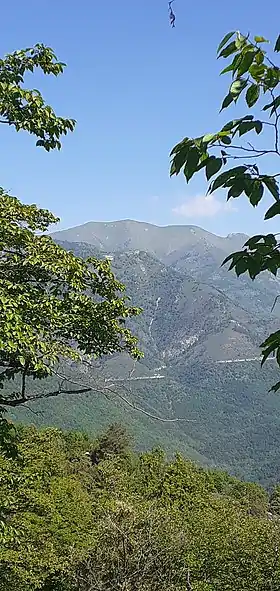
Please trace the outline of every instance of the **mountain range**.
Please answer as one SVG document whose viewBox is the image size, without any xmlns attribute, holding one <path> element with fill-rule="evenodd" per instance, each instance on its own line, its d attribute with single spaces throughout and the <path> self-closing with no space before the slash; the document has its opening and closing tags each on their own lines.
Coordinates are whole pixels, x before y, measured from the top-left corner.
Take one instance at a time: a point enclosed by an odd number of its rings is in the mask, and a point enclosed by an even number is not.
<svg viewBox="0 0 280 591">
<path fill-rule="evenodd" d="M 154 420 L 128 407 L 117 397 L 109 399 L 98 395 L 80 396 L 70 401 L 63 398 L 35 403 L 39 414 L 33 422 L 93 431 L 114 420 L 123 420 L 135 433 L 137 446 L 143 448 L 153 445 L 164 445 L 167 452 L 182 451 L 203 464 L 222 467 L 241 477 L 257 480 L 269 485 L 280 478 L 280 395 L 269 393 L 269 387 L 279 379 L 275 360 L 268 360 L 264 369 L 260 368 L 260 344 L 269 333 L 279 327 L 280 307 L 276 299 L 279 293 L 279 281 L 268 274 L 264 274 L 253 282 L 245 275 L 239 278 L 220 264 L 229 253 L 241 249 L 247 238 L 244 234 L 233 234 L 226 237 L 217 236 L 195 226 L 173 226 L 159 227 L 147 223 L 125 220 L 113 222 L 93 222 L 51 234 L 65 248 L 81 256 L 110 257 L 115 275 L 125 284 L 133 304 L 143 308 L 142 315 L 129 324 L 138 338 L 146 357 L 135 365 L 125 356 L 114 356 L 106 360 L 95 370 L 103 373 L 112 384 L 117 382 L 131 402 L 147 411 L 160 417 L 185 419 L 171 423 Z M 28 410 L 20 409 L 13 415 L 21 420 L 31 420 Z M 92 377 L 87 369 L 87 380 Z M 72 371 L 81 372 L 76 366 Z"/>
</svg>

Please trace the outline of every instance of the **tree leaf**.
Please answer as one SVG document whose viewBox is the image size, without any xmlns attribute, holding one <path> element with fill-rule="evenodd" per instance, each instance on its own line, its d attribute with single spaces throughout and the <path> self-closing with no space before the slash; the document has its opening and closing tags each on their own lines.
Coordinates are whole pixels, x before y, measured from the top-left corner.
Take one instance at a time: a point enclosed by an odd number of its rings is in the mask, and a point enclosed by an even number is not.
<svg viewBox="0 0 280 591">
<path fill-rule="evenodd" d="M 255 130 L 258 135 L 260 134 L 263 128 L 263 125 L 261 121 L 257 120 L 253 123 L 255 123 Z"/>
<path fill-rule="evenodd" d="M 267 188 L 273 196 L 277 202 L 278 201 L 280 200 L 279 187 L 277 182 L 275 178 L 274 177 L 264 176 L 262 179 Z"/>
<path fill-rule="evenodd" d="M 182 148 L 178 150 L 174 156 L 171 166 L 170 172 L 170 176 L 174 175 L 174 174 L 178 175 L 181 169 L 185 164 L 187 160 L 188 156 L 188 154 L 191 148 L 190 144 L 187 144 L 183 143 L 181 147 Z"/>
<path fill-rule="evenodd" d="M 225 185 L 225 184 L 230 178 L 234 177 L 241 176 L 246 172 L 247 168 L 247 166 L 239 166 L 224 172 L 224 173 L 221 174 L 214 180 L 209 189 L 209 193 L 212 193 L 217 189 Z"/>
<path fill-rule="evenodd" d="M 209 159 L 209 156 L 206 152 L 201 158 L 201 160 L 197 167 L 197 171 L 198 171 L 205 167 Z"/>
<path fill-rule="evenodd" d="M 268 43 L 268 40 L 266 39 L 262 36 L 255 36 L 254 39 L 256 43 L 261 43 L 265 42 Z"/>
<path fill-rule="evenodd" d="M 244 246 L 248 246 L 250 248 L 248 249 L 253 249 L 256 245 L 258 243 L 264 238 L 264 235 L 256 235 L 252 237 L 251 237 L 245 242 Z"/>
<path fill-rule="evenodd" d="M 223 136 L 220 138 L 223 144 L 224 143 L 226 145 L 230 145 L 231 143 L 231 138 L 228 136 Z"/>
<path fill-rule="evenodd" d="M 191 140 L 190 138 L 186 137 L 180 142 L 174 146 L 170 153 L 170 157 L 179 152 L 185 145 L 185 147 L 190 146 L 192 141 Z"/>
<path fill-rule="evenodd" d="M 237 119 L 230 121 L 226 124 L 223 126 L 222 131 L 230 131 L 234 129 L 235 126 L 236 128 L 241 121 L 253 120 L 255 116 L 251 115 L 247 115 L 247 116 Z"/>
<path fill-rule="evenodd" d="M 272 205 L 267 211 L 264 218 L 266 220 L 270 219 L 275 216 L 280 214 L 280 201 L 278 201 Z"/>
<path fill-rule="evenodd" d="M 251 107 L 256 103 L 260 95 L 260 89 L 259 85 L 255 84 L 252 84 L 247 90 L 245 98 L 248 106 Z"/>
<path fill-rule="evenodd" d="M 241 138 L 241 136 L 255 128 L 255 122 L 253 121 L 243 121 L 239 124 L 238 129 L 239 135 Z"/>
<path fill-rule="evenodd" d="M 241 256 L 237 262 L 236 261 L 235 267 L 235 271 L 237 276 L 239 276 L 244 273 L 248 270 L 248 264 L 247 253 L 244 252 L 244 254 L 242 258 Z"/>
<path fill-rule="evenodd" d="M 229 93 L 224 99 L 221 107 L 220 112 L 224 109 L 228 107 L 233 101 L 234 100 L 232 94 Z"/>
<path fill-rule="evenodd" d="M 208 181 L 214 174 L 215 174 L 219 171 L 223 164 L 222 159 L 220 158 L 216 158 L 215 156 L 211 156 L 208 160 L 206 166 L 206 176 Z"/>
<path fill-rule="evenodd" d="M 277 39 L 274 47 L 274 51 L 276 52 L 280 52 L 280 34 Z"/>
<path fill-rule="evenodd" d="M 249 70 L 249 68 L 253 62 L 254 61 L 255 53 L 257 52 L 253 51 L 247 51 L 243 56 L 240 64 L 238 68 L 238 75 L 241 76 Z"/>
<path fill-rule="evenodd" d="M 256 277 L 260 272 L 260 266 L 258 262 L 254 257 L 250 256 L 248 256 L 247 262 L 248 272 L 251 279 L 254 280 Z"/>
<path fill-rule="evenodd" d="M 205 134 L 207 135 L 203 136 L 203 142 L 207 143 L 214 139 L 216 139 L 217 135 L 218 134 Z"/>
<path fill-rule="evenodd" d="M 259 65 L 254 63 L 250 66 L 249 71 L 249 72 L 253 78 L 257 81 L 260 81 L 262 77 L 265 72 L 266 68 L 264 65 Z"/>
<path fill-rule="evenodd" d="M 242 54 L 236 54 L 232 62 L 225 68 L 220 72 L 220 75 L 232 71 L 233 73 L 234 74 L 237 70 L 242 60 Z"/>
<path fill-rule="evenodd" d="M 263 51 L 259 49 L 256 53 L 255 58 L 256 63 L 257 65 L 261 65 L 263 63 L 264 59 L 264 53 Z"/>
<path fill-rule="evenodd" d="M 236 32 L 232 31 L 225 35 L 223 39 L 221 41 L 217 49 L 217 53 L 218 55 L 221 50 L 226 44 L 234 34 Z"/>
<path fill-rule="evenodd" d="M 236 100 L 247 85 L 247 81 L 241 78 L 236 80 L 231 84 L 230 91 L 229 91 L 232 96 L 233 96 L 234 100 Z"/>
<path fill-rule="evenodd" d="M 240 179 L 237 178 L 237 181 L 231 187 L 227 195 L 227 200 L 229 200 L 231 198 L 236 198 L 240 196 L 244 190 L 244 182 L 242 178 Z"/>
<path fill-rule="evenodd" d="M 237 33 L 236 46 L 238 50 L 243 49 L 247 42 L 247 38 L 243 35 L 238 32 Z"/>
<path fill-rule="evenodd" d="M 268 68 L 267 66 L 264 78 L 262 80 L 264 91 L 271 89 L 274 89 L 279 83 L 279 69 L 275 67 Z"/>
<path fill-rule="evenodd" d="M 218 57 L 225 57 L 223 58 L 229 57 L 229 56 L 237 51 L 236 43 L 237 42 L 233 41 L 223 49 L 222 50 L 219 54 Z"/>
<path fill-rule="evenodd" d="M 265 111 L 271 108 L 271 115 L 275 112 L 280 105 L 280 95 L 279 95 L 270 103 L 265 105 L 262 110 Z"/>
<path fill-rule="evenodd" d="M 258 204 L 262 198 L 264 190 L 264 188 L 262 182 L 258 180 L 254 180 L 252 183 L 252 189 L 250 194 L 248 195 L 250 202 L 254 207 L 258 205 Z"/>
<path fill-rule="evenodd" d="M 197 169 L 197 166 L 200 159 L 200 154 L 199 150 L 195 147 L 194 147 L 189 150 L 187 157 L 187 160 L 184 168 L 184 172 L 187 182 L 189 181 Z"/>
<path fill-rule="evenodd" d="M 265 244 L 274 248 L 277 246 L 277 242 L 276 238 L 274 234 L 269 234 L 265 236 L 264 235 L 264 240 Z"/>
</svg>

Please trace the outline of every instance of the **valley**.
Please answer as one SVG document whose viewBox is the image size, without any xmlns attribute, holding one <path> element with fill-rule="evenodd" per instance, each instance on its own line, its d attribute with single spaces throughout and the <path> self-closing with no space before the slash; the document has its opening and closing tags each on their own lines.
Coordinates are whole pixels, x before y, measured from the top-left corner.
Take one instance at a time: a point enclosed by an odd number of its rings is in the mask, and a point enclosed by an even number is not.
<svg viewBox="0 0 280 591">
<path fill-rule="evenodd" d="M 269 392 L 271 385 L 277 381 L 278 375 L 274 360 L 268 360 L 264 367 L 260 367 L 260 344 L 270 332 L 279 328 L 280 308 L 276 299 L 279 292 L 279 281 L 264 275 L 253 282 L 247 277 L 238 278 L 221 265 L 225 256 L 234 250 L 241 249 L 246 237 L 238 234 L 223 238 L 192 226 L 157 227 L 132 220 L 108 223 L 92 223 L 53 234 L 53 238 L 66 249 L 82 257 L 95 256 L 109 258 L 117 278 L 126 285 L 126 291 L 133 305 L 142 307 L 144 313 L 127 324 L 138 337 L 144 358 L 135 364 L 127 355 L 112 355 L 97 363 L 95 369 L 72 367 L 67 368 L 72 376 L 93 384 L 97 374 L 109 386 L 117 391 L 106 396 L 94 392 L 71 398 L 67 405 L 60 398 L 32 403 L 31 411 L 21 408 L 11 413 L 13 418 L 43 425 L 54 424 L 63 428 L 84 430 L 93 433 L 116 419 L 121 420 L 133 430 L 138 449 L 163 445 L 170 455 L 178 449 L 201 463 L 226 469 L 240 477 L 257 480 L 268 485 L 279 479 L 280 425 L 280 396 Z M 126 405 L 122 396 L 138 408 L 168 422 L 154 419 Z"/>
</svg>

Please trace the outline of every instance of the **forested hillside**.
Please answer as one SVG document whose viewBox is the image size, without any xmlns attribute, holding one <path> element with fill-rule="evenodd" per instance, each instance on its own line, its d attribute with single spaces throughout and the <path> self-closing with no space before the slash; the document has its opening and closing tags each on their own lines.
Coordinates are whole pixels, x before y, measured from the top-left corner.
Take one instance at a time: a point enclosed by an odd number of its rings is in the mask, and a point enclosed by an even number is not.
<svg viewBox="0 0 280 591">
<path fill-rule="evenodd" d="M 279 511 L 279 487 L 269 495 L 258 485 L 241 482 L 222 472 L 201 469 L 179 454 L 168 462 L 160 449 L 137 455 L 132 451 L 129 434 L 119 425 L 114 425 L 94 440 L 78 432 L 63 432 L 53 428 L 40 431 L 33 426 L 20 428 L 14 444 L 13 458 L 2 448 L 1 452 L 0 591 L 29 591 L 36 588 L 45 591 L 76 591 L 128 589 L 166 590 L 188 588 L 198 591 L 236 591 L 236 588 L 246 591 L 278 590 L 280 583 L 280 567 L 278 549 L 280 540 Z"/>
<path fill-rule="evenodd" d="M 125 284 L 132 304 L 142 308 L 142 314 L 127 324 L 139 338 L 139 344 L 146 357 L 136 363 L 127 356 L 114 355 L 94 364 L 92 368 L 73 365 L 67 369 L 75 380 L 92 384 L 93 392 L 79 396 L 40 401 L 27 405 L 32 411 L 22 408 L 10 412 L 11 417 L 41 425 L 55 425 L 61 428 L 82 429 L 94 434 L 114 420 L 125 421 L 133 430 L 138 449 L 146 449 L 160 444 L 169 453 L 179 450 L 204 465 L 216 466 L 226 469 L 240 477 L 259 481 L 266 485 L 274 484 L 279 478 L 280 404 L 279 395 L 269 392 L 270 385 L 277 379 L 276 361 L 270 360 L 261 370 L 259 345 L 267 333 L 278 321 L 279 306 L 271 307 L 278 292 L 278 280 L 260 279 L 253 283 L 247 278 L 237 280 L 232 273 L 221 267 L 222 258 L 233 246 L 232 241 L 239 241 L 245 237 L 220 238 L 198 229 L 186 226 L 183 234 L 180 228 L 171 228 L 173 242 L 177 240 L 179 251 L 174 250 L 172 260 L 167 261 L 162 249 L 171 248 L 166 241 L 157 239 L 157 249 L 161 249 L 160 259 L 152 252 L 156 250 L 154 241 L 145 242 L 145 224 L 121 222 L 114 224 L 93 224 L 95 235 L 102 236 L 107 232 L 109 244 L 113 246 L 117 226 L 120 236 L 124 236 L 128 225 L 132 244 L 141 237 L 143 250 L 118 250 L 102 251 L 88 243 L 58 241 L 61 246 L 81 257 L 96 256 L 103 258 L 109 255 L 116 277 Z M 137 406 L 158 417 L 171 419 L 182 418 L 186 420 L 171 423 L 154 420 L 127 406 L 115 391 Z M 49 381 L 31 384 L 32 389 L 48 391 Z M 107 397 L 103 377 L 113 385 Z M 181 266 L 189 260 L 197 260 L 197 265 Z M 155 228 L 155 234 L 168 231 L 170 228 Z M 192 255 L 190 256 L 188 240 L 192 240 Z M 84 226 L 75 232 L 83 237 Z M 67 235 L 74 235 L 74 229 L 67 231 Z M 206 253 L 212 248 L 211 259 Z M 149 233 L 154 228 L 147 225 Z M 96 394 L 93 386 L 97 383 Z"/>
</svg>

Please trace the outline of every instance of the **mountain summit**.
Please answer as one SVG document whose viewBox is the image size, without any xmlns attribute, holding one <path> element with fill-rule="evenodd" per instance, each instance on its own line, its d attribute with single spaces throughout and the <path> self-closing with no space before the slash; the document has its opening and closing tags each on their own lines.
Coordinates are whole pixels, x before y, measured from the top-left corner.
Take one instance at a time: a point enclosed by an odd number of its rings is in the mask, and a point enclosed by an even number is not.
<svg viewBox="0 0 280 591">
<path fill-rule="evenodd" d="M 129 220 L 121 220 L 110 222 L 88 222 L 79 226 L 53 233 L 52 237 L 61 241 L 76 242 L 85 242 L 92 245 L 105 252 L 112 251 L 122 251 L 139 249 L 150 253 L 163 260 L 177 252 L 178 258 L 181 253 L 196 247 L 217 249 L 225 255 L 232 251 L 242 247 L 248 236 L 241 234 L 232 234 L 227 237 L 221 237 L 206 231 L 199 227 L 191 225 L 180 225 L 158 226 L 148 223 Z"/>
</svg>

